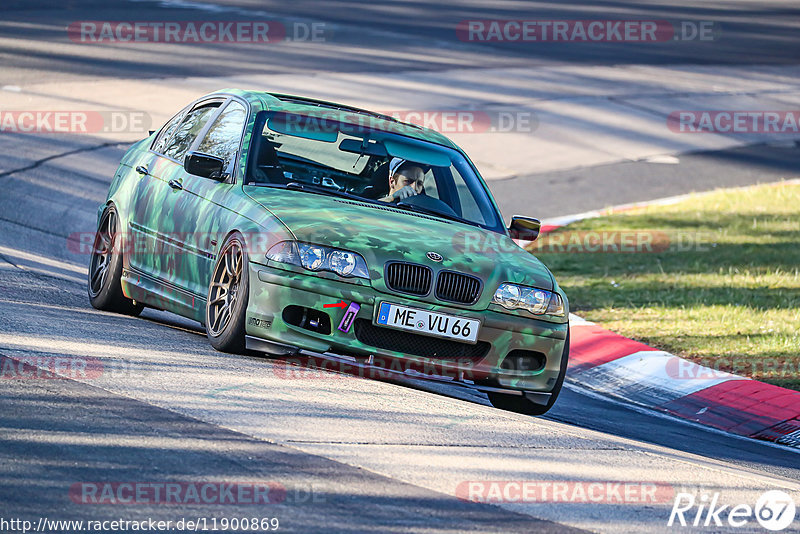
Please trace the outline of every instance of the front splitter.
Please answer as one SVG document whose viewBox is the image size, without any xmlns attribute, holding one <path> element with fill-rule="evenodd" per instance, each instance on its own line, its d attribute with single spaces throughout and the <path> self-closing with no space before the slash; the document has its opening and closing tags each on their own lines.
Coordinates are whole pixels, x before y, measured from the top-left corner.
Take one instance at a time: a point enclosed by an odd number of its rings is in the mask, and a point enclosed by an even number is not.
<svg viewBox="0 0 800 534">
<path fill-rule="evenodd" d="M 354 372 L 346 372 L 325 368 L 331 372 L 341 372 L 345 374 L 356 374 L 363 377 L 379 377 L 384 380 L 399 379 L 416 379 L 450 384 L 454 386 L 484 393 L 500 393 L 518 396 L 524 396 L 533 403 L 545 405 L 549 402 L 552 393 L 524 391 L 483 385 L 464 378 L 464 372 L 459 372 L 457 377 L 433 374 L 421 373 L 412 369 L 402 371 L 375 365 L 373 355 L 363 359 L 331 352 L 320 352 L 303 349 L 293 346 L 265 340 L 251 336 L 246 336 L 246 349 L 282 357 L 296 355 L 318 359 L 346 366 Z"/>
</svg>

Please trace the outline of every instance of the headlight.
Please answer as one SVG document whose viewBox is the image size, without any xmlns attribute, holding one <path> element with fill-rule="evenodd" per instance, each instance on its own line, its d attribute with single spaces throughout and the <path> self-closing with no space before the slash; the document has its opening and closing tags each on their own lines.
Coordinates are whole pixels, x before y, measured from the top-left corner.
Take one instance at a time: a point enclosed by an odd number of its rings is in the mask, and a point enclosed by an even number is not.
<svg viewBox="0 0 800 534">
<path fill-rule="evenodd" d="M 270 248 L 266 255 L 267 259 L 271 261 L 299 266 L 312 271 L 331 271 L 342 277 L 357 277 L 369 279 L 369 274 L 365 260 L 361 255 L 353 252 L 312 244 L 289 241 L 283 241 Z"/>
<path fill-rule="evenodd" d="M 524 309 L 535 315 L 540 315 L 545 314 L 559 316 L 565 315 L 562 298 L 556 293 L 540 289 L 516 285 L 514 284 L 504 283 L 499 286 L 492 299 L 492 303 L 500 305 L 509 310 L 520 309 Z"/>
<path fill-rule="evenodd" d="M 492 301 L 508 309 L 513 309 L 517 308 L 520 301 L 520 287 L 510 284 L 501 284 L 495 293 Z"/>
<path fill-rule="evenodd" d="M 537 289 L 525 291 L 520 303 L 520 306 L 532 313 L 536 315 L 544 313 L 548 306 L 551 293 L 549 292 Z"/>
<path fill-rule="evenodd" d="M 312 245 L 303 244 L 299 245 L 300 253 L 301 265 L 308 270 L 317 271 L 321 269 L 326 259 L 326 251 L 321 247 Z"/>
<path fill-rule="evenodd" d="M 358 256 L 351 252 L 335 250 L 330 253 L 328 260 L 332 270 L 341 276 L 349 276 L 355 270 L 358 260 Z"/>
</svg>

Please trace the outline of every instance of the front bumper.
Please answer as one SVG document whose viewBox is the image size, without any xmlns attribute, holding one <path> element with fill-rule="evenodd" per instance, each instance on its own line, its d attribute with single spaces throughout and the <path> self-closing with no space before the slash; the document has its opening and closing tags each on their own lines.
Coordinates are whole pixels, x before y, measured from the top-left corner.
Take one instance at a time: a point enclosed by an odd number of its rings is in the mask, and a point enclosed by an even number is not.
<svg viewBox="0 0 800 534">
<path fill-rule="evenodd" d="M 246 330 L 250 347 L 270 352 L 299 353 L 307 356 L 332 359 L 343 358 L 348 362 L 366 366 L 385 366 L 388 362 L 403 361 L 404 367 L 390 366 L 394 370 L 402 372 L 411 369 L 412 375 L 422 374 L 429 378 L 444 378 L 456 382 L 476 385 L 481 388 L 549 393 L 555 385 L 559 372 L 568 325 L 551 323 L 532 318 L 520 317 L 488 310 L 467 310 L 408 299 L 400 295 L 380 293 L 369 287 L 282 270 L 250 262 L 249 302 L 246 317 Z M 488 351 L 479 358 L 441 358 L 413 355 L 364 343 L 356 335 L 354 326 L 346 333 L 336 329 L 346 310 L 341 308 L 324 308 L 323 305 L 341 301 L 358 303 L 361 307 L 357 318 L 373 323 L 376 307 L 382 301 L 481 320 L 483 324 L 477 341 L 489 343 Z M 299 327 L 286 321 L 283 312 L 287 306 L 299 306 L 316 310 L 329 316 L 331 326 L 330 333 L 322 333 Z M 516 349 L 534 351 L 545 355 L 545 366 L 538 371 L 513 371 L 501 368 L 502 361 L 509 352 Z"/>
</svg>

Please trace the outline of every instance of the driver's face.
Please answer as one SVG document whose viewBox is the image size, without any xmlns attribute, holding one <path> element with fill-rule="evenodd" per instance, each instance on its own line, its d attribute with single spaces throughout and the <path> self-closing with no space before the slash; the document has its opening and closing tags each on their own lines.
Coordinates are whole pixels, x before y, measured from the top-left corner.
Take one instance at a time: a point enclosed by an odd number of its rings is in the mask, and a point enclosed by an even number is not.
<svg viewBox="0 0 800 534">
<path fill-rule="evenodd" d="M 418 195 L 423 191 L 424 173 L 420 167 L 410 166 L 402 169 L 396 173 L 394 175 L 390 180 L 390 195 L 406 186 L 410 186 L 414 188 Z"/>
</svg>

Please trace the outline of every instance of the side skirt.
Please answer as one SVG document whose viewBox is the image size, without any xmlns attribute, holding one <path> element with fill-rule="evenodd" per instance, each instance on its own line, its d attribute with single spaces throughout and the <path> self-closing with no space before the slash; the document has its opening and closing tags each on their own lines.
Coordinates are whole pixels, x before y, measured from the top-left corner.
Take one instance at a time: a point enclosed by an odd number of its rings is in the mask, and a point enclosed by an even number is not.
<svg viewBox="0 0 800 534">
<path fill-rule="evenodd" d="M 121 281 L 123 293 L 129 298 L 143 303 L 147 306 L 175 313 L 184 317 L 203 323 L 205 322 L 205 298 L 194 294 L 146 274 L 134 270 L 130 268 L 124 268 Z"/>
</svg>

